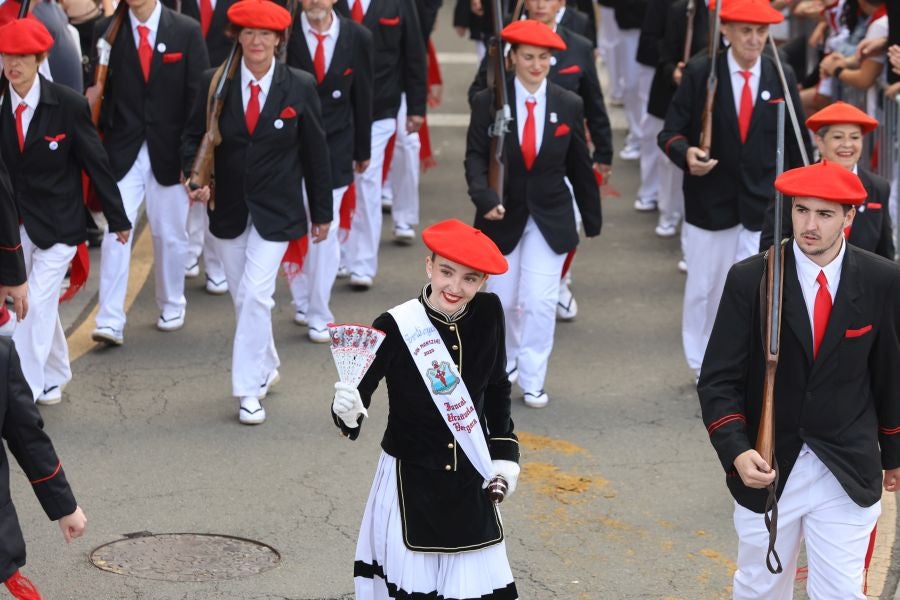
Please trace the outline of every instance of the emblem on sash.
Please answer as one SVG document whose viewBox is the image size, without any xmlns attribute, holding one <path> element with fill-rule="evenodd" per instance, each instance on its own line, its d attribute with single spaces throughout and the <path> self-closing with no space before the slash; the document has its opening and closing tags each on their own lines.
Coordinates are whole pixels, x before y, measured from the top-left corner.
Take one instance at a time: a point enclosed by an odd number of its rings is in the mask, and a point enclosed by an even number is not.
<svg viewBox="0 0 900 600">
<path fill-rule="evenodd" d="M 430 381 L 432 390 L 434 394 L 444 395 L 452 393 L 459 383 L 459 379 L 452 371 L 447 361 L 439 363 L 433 360 L 432 367 L 425 372 Z"/>
</svg>

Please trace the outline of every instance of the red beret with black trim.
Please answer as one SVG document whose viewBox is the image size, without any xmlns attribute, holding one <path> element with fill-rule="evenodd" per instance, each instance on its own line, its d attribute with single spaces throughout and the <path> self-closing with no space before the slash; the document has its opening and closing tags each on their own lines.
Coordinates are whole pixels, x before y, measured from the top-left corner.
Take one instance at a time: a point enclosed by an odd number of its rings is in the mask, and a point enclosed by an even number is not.
<svg viewBox="0 0 900 600">
<path fill-rule="evenodd" d="M 851 171 L 835 163 L 824 160 L 809 166 L 790 170 L 785 172 L 775 180 L 775 188 L 786 196 L 814 198 L 849 205 L 861 205 L 866 199 L 868 194 L 858 176 Z"/>
<path fill-rule="evenodd" d="M 291 17 L 288 10 L 270 0 L 241 0 L 227 9 L 227 17 L 235 26 L 254 29 L 262 29 L 281 32 L 287 29 L 291 23 Z"/>
<path fill-rule="evenodd" d="M 730 22 L 756 24 L 778 24 L 784 20 L 784 15 L 779 11 L 773 8 L 768 0 L 724 0 L 720 13 L 720 18 L 723 23 Z M 716 0 L 711 0 L 709 4 L 709 10 L 714 12 L 716 5 Z"/>
<path fill-rule="evenodd" d="M 484 274 L 502 274 L 508 270 L 508 264 L 505 258 L 494 242 L 485 234 L 481 231 L 456 219 L 448 219 L 427 227 L 422 233 L 422 239 L 425 245 L 435 254 Z"/>
<path fill-rule="evenodd" d="M 879 124 L 877 120 L 859 109 L 851 105 L 841 101 L 837 101 L 812 115 L 806 120 L 806 126 L 810 129 L 816 132 L 822 127 L 827 125 L 846 124 L 854 124 L 860 126 L 863 134 L 867 134 L 877 128 Z"/>
<path fill-rule="evenodd" d="M 43 23 L 34 18 L 26 18 L 24 19 L 15 19 L 0 28 L 0 53 L 5 54 L 25 56 L 47 52 L 54 44 L 53 38 Z"/>
<path fill-rule="evenodd" d="M 531 19 L 515 21 L 504 28 L 501 32 L 502 39 L 507 42 L 513 44 L 522 44 L 551 49 L 556 50 L 566 50 L 566 45 L 562 38 L 545 24 Z"/>
</svg>

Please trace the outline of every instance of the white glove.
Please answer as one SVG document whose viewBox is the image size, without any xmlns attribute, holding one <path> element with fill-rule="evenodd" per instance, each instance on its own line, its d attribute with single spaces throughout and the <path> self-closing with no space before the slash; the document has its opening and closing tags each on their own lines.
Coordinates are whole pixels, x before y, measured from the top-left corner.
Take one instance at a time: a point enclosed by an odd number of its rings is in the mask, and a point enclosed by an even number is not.
<svg viewBox="0 0 900 600">
<path fill-rule="evenodd" d="M 350 384 L 339 382 L 334 383 L 335 394 L 332 406 L 332 410 L 344 423 L 349 428 L 354 428 L 358 427 L 358 415 L 368 416 L 367 412 L 362 402 L 359 392 L 356 387 Z"/>
<path fill-rule="evenodd" d="M 520 472 L 520 467 L 516 462 L 505 460 L 492 460 L 493 472 L 491 478 L 498 476 L 502 477 L 506 480 L 508 488 L 506 494 L 507 498 L 516 490 L 517 482 Z"/>
</svg>

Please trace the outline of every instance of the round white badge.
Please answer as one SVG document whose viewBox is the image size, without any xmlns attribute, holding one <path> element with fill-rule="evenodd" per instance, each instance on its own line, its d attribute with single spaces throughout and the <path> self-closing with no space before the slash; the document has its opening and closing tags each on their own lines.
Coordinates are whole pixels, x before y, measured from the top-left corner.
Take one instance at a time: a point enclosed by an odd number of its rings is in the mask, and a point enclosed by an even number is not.
<svg viewBox="0 0 900 600">
<path fill-rule="evenodd" d="M 771 98 L 771 93 L 767 90 L 765 90 L 761 92 L 761 96 L 762 100 L 767 101 Z"/>
<path fill-rule="evenodd" d="M 159 43 L 157 46 L 157 51 L 161 53 L 162 53 L 166 52 L 167 48 L 166 44 L 164 43 Z"/>
<path fill-rule="evenodd" d="M 332 97 L 335 99 L 339 99 L 341 96 L 342 95 L 340 90 L 334 90 L 332 93 Z"/>
<path fill-rule="evenodd" d="M 284 125 L 284 122 L 280 119 L 276 119 L 274 123 L 274 127 L 277 129 L 282 129 Z"/>
<path fill-rule="evenodd" d="M 49 144 L 49 148 L 52 152 L 53 151 L 57 150 L 59 146 L 57 141 L 51 141 Z"/>
<path fill-rule="evenodd" d="M 551 56 L 550 61 L 551 66 L 553 66 L 557 64 L 557 60 L 555 56 Z"/>
<path fill-rule="evenodd" d="M 863 213 L 861 212 L 865 212 L 866 207 L 865 204 L 858 206 L 858 212 Z"/>
</svg>

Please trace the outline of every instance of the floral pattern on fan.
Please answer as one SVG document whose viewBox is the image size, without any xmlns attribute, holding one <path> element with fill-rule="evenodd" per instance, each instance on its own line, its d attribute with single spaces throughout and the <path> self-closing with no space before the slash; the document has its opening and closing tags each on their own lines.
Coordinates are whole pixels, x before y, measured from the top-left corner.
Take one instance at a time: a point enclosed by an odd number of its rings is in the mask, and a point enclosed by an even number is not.
<svg viewBox="0 0 900 600">
<path fill-rule="evenodd" d="M 385 338 L 385 333 L 377 329 L 368 326 L 351 324 L 328 324 L 331 341 L 331 351 L 341 382 L 358 386 L 370 366 L 374 360 L 377 350 Z"/>
</svg>

